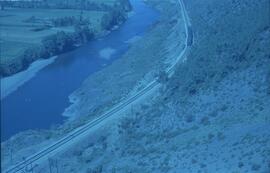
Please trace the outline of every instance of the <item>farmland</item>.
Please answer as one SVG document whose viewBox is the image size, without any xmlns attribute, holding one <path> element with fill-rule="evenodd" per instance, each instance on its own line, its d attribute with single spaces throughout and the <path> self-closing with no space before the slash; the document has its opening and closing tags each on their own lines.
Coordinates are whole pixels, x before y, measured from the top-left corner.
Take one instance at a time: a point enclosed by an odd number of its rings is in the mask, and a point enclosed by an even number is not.
<svg viewBox="0 0 270 173">
<path fill-rule="evenodd" d="M 118 10 L 117 14 L 125 16 L 126 11 L 121 11 L 121 8 L 115 9 L 117 5 L 112 5 L 119 0 L 110 0 L 106 1 L 102 1 L 103 7 L 98 1 L 96 6 L 96 10 L 90 9 L 85 10 L 76 8 L 75 4 L 74 9 L 68 8 L 18 8 L 17 6 L 13 7 L 5 7 L 0 14 L 0 24 L 1 36 L 0 40 L 1 48 L 1 59 L 0 72 L 1 76 L 8 76 L 23 70 L 27 68 L 31 63 L 37 59 L 44 58 L 49 58 L 48 55 L 55 55 L 55 52 L 44 54 L 37 52 L 30 58 L 25 56 L 26 51 L 32 48 L 41 49 L 35 47 L 43 47 L 42 43 L 44 39 L 50 36 L 55 35 L 60 32 L 63 32 L 73 38 L 76 30 L 76 26 L 81 25 L 85 26 L 90 30 L 94 38 L 106 29 L 108 29 L 114 25 L 120 23 L 120 20 L 116 19 L 116 22 L 112 22 L 114 18 L 108 18 L 108 16 L 112 16 L 112 10 Z M 73 44 L 77 44 L 75 48 L 78 44 L 75 40 Z M 89 0 L 89 2 L 94 3 L 95 1 Z M 104 4 L 105 4 L 107 8 L 103 8 Z M 122 17 L 121 22 L 123 22 L 124 18 Z M 40 56 L 35 56 L 37 54 Z"/>
</svg>

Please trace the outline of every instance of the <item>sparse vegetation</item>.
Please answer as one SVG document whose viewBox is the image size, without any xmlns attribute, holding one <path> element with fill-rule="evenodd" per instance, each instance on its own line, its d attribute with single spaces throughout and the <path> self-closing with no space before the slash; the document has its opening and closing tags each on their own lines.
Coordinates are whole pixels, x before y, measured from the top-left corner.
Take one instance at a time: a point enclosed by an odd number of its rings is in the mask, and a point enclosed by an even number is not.
<svg viewBox="0 0 270 173">
<path fill-rule="evenodd" d="M 261 166 L 258 164 L 254 164 L 256 163 L 252 164 L 252 168 L 250 168 L 254 171 L 258 171 L 259 170 Z"/>
<path fill-rule="evenodd" d="M 196 118 L 192 115 L 188 115 L 184 117 L 186 122 L 189 123 L 193 122 L 195 119 Z"/>
<path fill-rule="evenodd" d="M 239 168 L 242 168 L 244 166 L 243 162 L 239 162 L 238 165 Z"/>
<path fill-rule="evenodd" d="M 202 117 L 200 122 L 202 125 L 206 125 L 210 124 L 209 118 L 206 116 L 204 116 L 203 119 Z"/>
</svg>

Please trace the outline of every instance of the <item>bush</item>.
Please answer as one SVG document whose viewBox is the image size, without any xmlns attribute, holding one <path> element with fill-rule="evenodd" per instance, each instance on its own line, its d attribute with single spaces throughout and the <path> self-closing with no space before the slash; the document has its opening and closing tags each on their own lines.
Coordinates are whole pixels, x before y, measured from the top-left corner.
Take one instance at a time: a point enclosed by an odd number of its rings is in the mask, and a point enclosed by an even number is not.
<svg viewBox="0 0 270 173">
<path fill-rule="evenodd" d="M 269 70 L 266 77 L 267 93 L 269 96 L 270 94 L 270 70 Z"/>
<path fill-rule="evenodd" d="M 158 80 L 157 78 L 157 81 L 162 84 L 166 83 L 169 79 L 168 74 L 164 71 L 160 71 L 157 76 Z"/>
<path fill-rule="evenodd" d="M 193 122 L 195 118 L 194 117 L 193 115 L 188 115 L 184 117 L 185 121 L 185 122 L 189 123 Z"/>
<path fill-rule="evenodd" d="M 105 14 L 102 18 L 102 20 L 101 24 L 102 28 L 107 30 L 111 29 L 114 25 L 117 25 L 121 23 L 126 20 L 126 16 L 127 17 L 125 13 L 120 10 L 116 8 L 111 10 L 110 9 L 109 13 Z"/>
<path fill-rule="evenodd" d="M 42 45 L 46 51 L 44 53 L 46 58 L 46 55 L 52 56 L 53 55 L 65 52 L 74 48 L 74 42 L 70 36 L 71 35 L 69 35 L 62 31 L 61 31 L 53 35 L 49 36 L 43 39 L 42 41 Z"/>
<path fill-rule="evenodd" d="M 73 41 L 77 44 L 81 44 L 85 43 L 93 38 L 94 38 L 94 36 L 93 31 L 87 26 L 89 25 L 84 25 L 78 24 L 76 25 L 75 26 L 75 33 L 73 35 Z"/>
<path fill-rule="evenodd" d="M 86 172 L 89 173 L 102 173 L 103 167 L 101 166 L 99 166 L 93 169 L 91 168 L 88 168 Z"/>
<path fill-rule="evenodd" d="M 219 140 L 224 140 L 225 139 L 225 135 L 221 132 L 219 132 L 218 131 L 217 136 Z"/>
<path fill-rule="evenodd" d="M 51 21 L 53 25 L 53 26 L 58 27 L 66 26 L 70 26 L 74 25 L 77 21 L 75 17 L 73 16 L 69 16 L 67 17 L 52 19 Z"/>
<path fill-rule="evenodd" d="M 34 16 L 32 16 L 30 17 L 25 20 L 24 21 L 24 22 L 29 23 L 33 23 L 37 22 L 37 18 Z"/>
<path fill-rule="evenodd" d="M 201 124 L 206 125 L 210 124 L 209 119 L 209 118 L 205 116 L 205 118 L 204 116 L 201 120 Z"/>
<path fill-rule="evenodd" d="M 244 166 L 243 162 L 239 162 L 238 165 L 239 168 L 242 168 Z"/>
<path fill-rule="evenodd" d="M 37 32 L 49 29 L 52 27 L 48 25 L 42 25 L 44 26 L 40 26 L 33 29 L 30 30 L 36 32 Z"/>
<path fill-rule="evenodd" d="M 259 170 L 261 166 L 258 164 L 253 164 L 251 169 L 254 171 L 258 171 Z"/>
</svg>

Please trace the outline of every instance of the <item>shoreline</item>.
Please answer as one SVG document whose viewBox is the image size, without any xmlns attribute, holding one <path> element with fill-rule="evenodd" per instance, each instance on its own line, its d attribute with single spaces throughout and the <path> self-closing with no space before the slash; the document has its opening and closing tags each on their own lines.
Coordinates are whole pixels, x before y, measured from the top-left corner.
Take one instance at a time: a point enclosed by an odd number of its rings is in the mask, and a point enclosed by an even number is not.
<svg viewBox="0 0 270 173">
<path fill-rule="evenodd" d="M 57 57 L 58 56 L 54 56 L 48 59 L 41 59 L 37 60 L 30 64 L 30 65 L 27 69 L 23 71 L 7 77 L 1 78 L 1 100 L 3 99 L 15 91 L 21 86 L 28 81 L 34 77 L 38 72 L 54 62 Z"/>
<path fill-rule="evenodd" d="M 180 19 L 178 24 L 180 27 L 175 26 L 174 31 L 180 33 L 167 35 L 167 33 L 161 31 L 169 24 L 160 17 L 156 21 L 162 21 L 163 24 L 155 27 L 155 21 L 151 26 L 143 35 L 137 35 L 125 41 L 126 44 L 130 44 L 130 48 L 126 53 L 122 55 L 123 57 L 117 60 L 109 67 L 92 76 L 90 76 L 84 80 L 79 88 L 69 95 L 69 101 L 70 105 L 63 110 L 62 116 L 69 118 L 70 121 L 78 118 L 81 116 L 89 116 L 94 115 L 96 111 L 101 111 L 106 108 L 113 105 L 122 99 L 130 96 L 130 94 L 145 86 L 145 81 L 151 81 L 160 68 L 166 68 L 177 61 L 178 53 L 180 53 L 184 45 L 179 45 L 178 42 L 171 42 L 172 39 L 178 36 L 178 34 L 183 36 L 181 21 L 183 19 Z M 147 52 L 144 47 L 143 44 L 149 45 L 149 49 L 155 50 L 159 45 L 159 49 L 163 48 L 169 52 L 166 55 L 162 54 L 152 55 L 152 53 L 139 53 L 138 50 L 143 50 L 140 52 Z M 166 43 L 170 43 L 168 47 L 161 44 L 157 45 L 155 41 Z M 140 64 L 152 64 L 146 67 L 142 70 Z M 144 59 L 138 57 L 149 57 L 150 60 L 146 63 Z M 127 86 L 120 85 L 124 81 L 129 84 Z M 180 47 L 180 49 L 176 51 L 171 51 L 174 49 Z M 164 40 L 156 39 L 161 36 Z M 161 58 L 157 62 L 157 56 Z M 121 86 L 120 92 L 118 84 Z M 89 105 L 86 109 L 85 105 Z M 133 63 L 135 62 L 142 62 L 140 63 Z M 109 73 L 111 76 L 107 77 Z M 100 86 L 102 82 L 102 88 Z M 134 73 L 136 70 L 137 74 Z M 155 9 L 152 5 L 151 7 Z M 101 106 L 106 105 L 108 106 Z"/>
<path fill-rule="evenodd" d="M 3 99 L 15 91 L 22 85 L 26 82 L 33 78 L 36 74 L 38 72 L 47 66 L 54 62 L 59 55 L 58 55 L 53 56 L 53 57 L 45 59 L 38 59 L 34 61 L 30 64 L 28 68 L 20 72 L 14 74 L 10 76 L 5 77 L 0 79 L 1 87 L 1 95 L 0 99 L 2 100 Z M 113 29 L 102 31 L 94 40 L 102 39 L 102 38 L 107 36 L 108 35 L 113 31 L 118 29 L 119 26 L 121 26 L 121 24 L 119 25 L 114 25 L 118 28 L 113 30 Z M 75 48 L 76 49 L 77 49 L 81 47 L 83 45 L 80 45 Z M 107 55 L 104 56 L 106 56 L 105 58 L 103 57 L 105 59 L 107 58 Z"/>
<path fill-rule="evenodd" d="M 71 107 L 70 105 L 68 108 L 67 106 L 62 114 L 62 116 L 68 118 L 68 120 L 71 120 L 75 118 L 77 113 L 76 109 L 73 107 L 75 107 L 77 106 Z M 78 105 L 79 103 L 79 97 L 75 95 L 69 95 L 68 99 L 71 106 L 72 105 Z"/>
</svg>

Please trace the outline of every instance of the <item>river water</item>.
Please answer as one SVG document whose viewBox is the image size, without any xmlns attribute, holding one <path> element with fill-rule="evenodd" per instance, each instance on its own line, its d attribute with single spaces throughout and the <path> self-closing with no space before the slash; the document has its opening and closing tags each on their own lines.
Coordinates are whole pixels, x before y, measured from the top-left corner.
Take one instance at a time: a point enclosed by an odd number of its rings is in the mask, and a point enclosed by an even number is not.
<svg viewBox="0 0 270 173">
<path fill-rule="evenodd" d="M 62 115 L 66 107 L 70 105 L 68 97 L 73 91 L 77 89 L 88 76 L 102 69 L 107 65 L 111 64 L 115 59 L 119 58 L 128 50 L 129 44 L 127 41 L 135 37 L 143 35 L 146 31 L 158 18 L 158 12 L 145 4 L 140 0 L 131 0 L 134 13 L 127 21 L 116 30 L 101 39 L 95 40 L 71 52 L 65 54 L 59 55 L 55 62 L 49 65 L 40 71 L 30 80 L 18 88 L 17 90 L 1 100 L 1 142 L 16 134 L 23 131 L 33 129 L 47 129 L 54 125 L 63 123 L 66 119 Z M 102 55 L 107 51 L 109 54 Z"/>
</svg>

